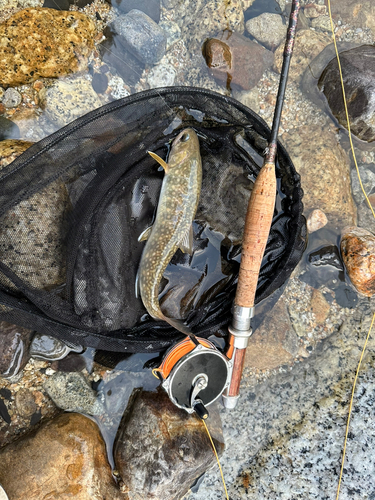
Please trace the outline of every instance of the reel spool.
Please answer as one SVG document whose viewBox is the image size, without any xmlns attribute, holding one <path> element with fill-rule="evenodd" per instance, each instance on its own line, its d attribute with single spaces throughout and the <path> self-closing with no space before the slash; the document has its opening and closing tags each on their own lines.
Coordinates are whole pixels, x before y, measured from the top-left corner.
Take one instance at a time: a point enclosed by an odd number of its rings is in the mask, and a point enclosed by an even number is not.
<svg viewBox="0 0 375 500">
<path fill-rule="evenodd" d="M 196 412 L 200 418 L 208 418 L 208 412 L 206 407 L 219 398 L 229 384 L 231 376 L 231 361 L 219 351 L 213 343 L 205 339 L 191 336 L 186 338 L 167 351 L 160 366 L 153 370 L 154 375 L 162 380 L 162 385 L 168 394 L 172 402 L 178 407 L 190 413 Z"/>
</svg>

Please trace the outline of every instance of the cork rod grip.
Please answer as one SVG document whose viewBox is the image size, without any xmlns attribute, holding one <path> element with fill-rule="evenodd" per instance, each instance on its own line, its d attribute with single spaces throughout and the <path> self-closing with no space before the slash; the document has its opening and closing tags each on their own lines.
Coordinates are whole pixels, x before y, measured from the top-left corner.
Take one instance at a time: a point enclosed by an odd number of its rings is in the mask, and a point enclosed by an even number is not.
<svg viewBox="0 0 375 500">
<path fill-rule="evenodd" d="M 235 304 L 242 307 L 253 307 L 261 263 L 267 242 L 272 221 L 275 203 L 276 191 L 276 184 L 275 167 L 274 163 L 265 162 L 260 171 L 254 184 L 249 202 L 246 216 L 242 248 L 240 269 L 235 300 Z"/>
</svg>

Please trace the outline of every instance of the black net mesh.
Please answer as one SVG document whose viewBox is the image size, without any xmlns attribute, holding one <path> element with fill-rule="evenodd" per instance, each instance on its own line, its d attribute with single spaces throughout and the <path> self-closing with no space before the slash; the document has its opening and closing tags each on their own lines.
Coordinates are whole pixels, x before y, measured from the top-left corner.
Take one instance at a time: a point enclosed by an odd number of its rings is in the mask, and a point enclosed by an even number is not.
<svg viewBox="0 0 375 500">
<path fill-rule="evenodd" d="M 241 238 L 251 186 L 261 166 L 269 134 L 266 124 L 253 112 L 233 99 L 202 89 L 174 87 L 143 92 L 109 104 L 86 115 L 29 148 L 18 158 L 0 171 L 0 319 L 69 341 L 100 349 L 133 352 L 160 351 L 182 336 L 169 325 L 152 320 L 135 294 L 135 280 L 144 242 L 138 242 L 139 234 L 151 224 L 156 211 L 163 173 L 146 151 L 152 151 L 166 159 L 172 139 L 185 127 L 193 127 L 199 137 L 203 168 L 203 183 L 200 203 L 194 222 L 194 250 L 192 255 L 183 254 L 179 249 L 166 269 L 160 289 L 161 308 L 167 316 L 185 320 L 194 333 L 206 337 L 229 323 L 240 260 Z M 305 244 L 306 230 L 302 209 L 300 180 L 285 149 L 279 144 L 277 167 L 278 192 L 272 227 L 261 270 L 256 302 L 265 298 L 284 283 L 301 257 Z"/>
</svg>

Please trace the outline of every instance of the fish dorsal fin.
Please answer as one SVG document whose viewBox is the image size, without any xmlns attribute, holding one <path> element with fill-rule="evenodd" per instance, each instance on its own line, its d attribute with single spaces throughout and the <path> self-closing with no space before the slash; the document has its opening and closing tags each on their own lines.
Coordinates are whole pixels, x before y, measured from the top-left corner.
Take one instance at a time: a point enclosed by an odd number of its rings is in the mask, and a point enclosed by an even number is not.
<svg viewBox="0 0 375 500">
<path fill-rule="evenodd" d="M 148 240 L 148 239 L 150 236 L 152 229 L 153 226 L 149 226 L 142 232 L 138 238 L 138 240 L 139 242 Z"/>
<path fill-rule="evenodd" d="M 179 244 L 179 247 L 182 252 L 185 253 L 192 255 L 193 251 L 193 228 L 191 224 L 188 230 L 189 231 L 187 231 Z"/>
<path fill-rule="evenodd" d="M 148 154 L 154 159 L 164 168 L 166 174 L 167 173 L 168 173 L 169 168 L 167 163 L 160 157 L 157 154 L 150 151 L 148 151 Z"/>
</svg>

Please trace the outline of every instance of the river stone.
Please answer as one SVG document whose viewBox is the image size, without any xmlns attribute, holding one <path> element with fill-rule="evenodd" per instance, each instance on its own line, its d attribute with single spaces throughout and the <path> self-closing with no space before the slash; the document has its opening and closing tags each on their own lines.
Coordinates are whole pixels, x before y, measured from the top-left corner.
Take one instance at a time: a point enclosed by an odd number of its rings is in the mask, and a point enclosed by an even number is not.
<svg viewBox="0 0 375 500">
<path fill-rule="evenodd" d="M 282 137 L 287 150 L 291 157 L 297 171 L 301 176 L 301 184 L 304 191 L 304 207 L 307 212 L 314 209 L 318 208 L 324 212 L 329 220 L 338 227 L 355 224 L 356 218 L 356 208 L 351 194 L 350 171 L 350 160 L 342 147 L 338 144 L 336 134 L 329 129 L 314 125 L 300 127 L 291 133 L 284 133 Z"/>
<path fill-rule="evenodd" d="M 104 406 L 98 398 L 83 374 L 79 372 L 56 372 L 45 382 L 44 387 L 48 394 L 57 406 L 62 409 L 68 411 L 73 411 L 83 413 L 90 415 L 98 415 L 104 413 Z"/>
<path fill-rule="evenodd" d="M 299 82 L 303 73 L 310 63 L 327 45 L 331 43 L 331 39 L 328 35 L 308 29 L 297 31 L 295 42 L 289 73 L 288 80 Z M 274 68 L 279 73 L 281 73 L 283 59 L 283 55 L 285 43 L 283 41 L 276 50 Z"/>
<path fill-rule="evenodd" d="M 365 45 L 340 53 L 340 59 L 348 108 L 351 131 L 360 139 L 367 142 L 371 142 L 375 141 L 375 46 L 369 45 Z M 347 128 L 347 123 L 342 95 L 340 76 L 336 56 L 328 64 L 319 78 L 318 87 L 324 94 L 332 113 L 336 118 L 340 124 Z"/>
<path fill-rule="evenodd" d="M 285 39 L 287 28 L 283 21 L 283 19 L 280 15 L 267 12 L 251 19 L 246 22 L 246 30 L 255 38 L 266 47 L 270 49 L 274 49 Z"/>
<path fill-rule="evenodd" d="M 107 459 L 106 448 L 97 426 L 93 421 L 81 415 L 65 413 L 42 425 L 37 431 L 27 435 L 0 450 L 0 482 L 10 499 L 25 500 L 57 499 L 66 500 L 73 498 L 77 500 L 119 500 L 123 497 L 115 486 Z"/>
<path fill-rule="evenodd" d="M 373 0 L 366 0 L 359 2 L 356 0 L 340 0 L 340 2 L 332 2 L 331 9 L 333 17 L 336 20 L 341 19 L 346 24 L 361 28 L 370 28 L 375 35 L 375 5 Z"/>
<path fill-rule="evenodd" d="M 4 93 L 2 100 L 2 104 L 7 108 L 16 108 L 22 101 L 22 97 L 20 93 L 15 89 L 11 88 L 8 88 Z"/>
<path fill-rule="evenodd" d="M 18 125 L 12 121 L 2 116 L 0 116 L 0 141 L 3 141 L 13 139 L 19 139 L 20 135 L 20 131 Z"/>
<path fill-rule="evenodd" d="M 114 456 L 116 468 L 124 483 L 123 493 L 133 500 L 178 500 L 186 493 L 193 482 L 216 462 L 210 442 L 202 422 L 197 416 L 191 415 L 175 406 L 164 391 L 148 392 L 136 389 L 132 395 L 119 427 L 114 446 Z M 216 405 L 211 405 L 209 409 L 211 413 L 207 422 L 219 455 L 223 453 L 224 447 L 219 412 L 214 409 Z"/>
<path fill-rule="evenodd" d="M 121 43 L 141 61 L 147 64 L 154 64 L 160 60 L 164 55 L 166 51 L 166 34 L 149 16 L 137 9 L 133 9 L 128 14 L 117 17 L 112 25 L 114 30 L 120 38 Z"/>
<path fill-rule="evenodd" d="M 359 292 L 368 297 L 372 296 L 375 292 L 375 235 L 365 229 L 357 227 L 348 227 L 343 229 L 340 246 L 343 260 L 347 271 L 352 283 Z"/>
<path fill-rule="evenodd" d="M 121 13 L 126 14 L 132 10 L 136 9 L 144 13 L 157 23 L 159 23 L 160 19 L 160 1 L 140 0 L 110 0 L 111 5 L 118 8 Z"/>
<path fill-rule="evenodd" d="M 65 184 L 55 181 L 34 195 L 11 208 L 0 220 L 0 260 L 10 267 L 17 274 L 28 283 L 40 289 L 48 288 L 62 284 L 65 280 L 65 245 L 66 213 L 70 203 Z M 33 144 L 25 141 L 8 140 L 0 142 L 0 170 L 10 163 L 29 147 Z M 28 228 L 28 238 L 26 243 L 24 228 L 25 224 Z M 9 287 L 15 287 L 11 282 L 4 278 Z"/>
<path fill-rule="evenodd" d="M 224 31 L 216 37 L 206 40 L 202 48 L 202 52 L 210 72 L 217 81 L 223 84 L 228 88 L 232 87 L 239 90 L 249 90 L 256 86 L 266 69 L 270 68 L 273 62 L 273 53 L 260 45 L 237 33 L 232 33 L 228 31 Z"/>
<path fill-rule="evenodd" d="M 327 9 L 326 5 L 321 5 L 313 3 L 311 3 L 304 6 L 304 13 L 306 17 L 311 18 L 316 18 L 322 15 L 328 14 L 327 13 Z"/>
<path fill-rule="evenodd" d="M 101 102 L 98 96 L 92 87 L 91 82 L 83 77 L 77 77 L 73 79 L 61 80 L 56 81 L 51 87 L 42 89 L 39 93 L 41 104 L 45 111 L 47 117 L 60 128 L 89 112 L 101 106 Z"/>
<path fill-rule="evenodd" d="M 307 228 L 309 233 L 312 233 L 320 229 L 326 225 L 328 221 L 326 216 L 324 212 L 318 209 L 314 209 L 309 215 L 307 219 Z"/>
<path fill-rule="evenodd" d="M 94 45 L 95 25 L 85 14 L 78 12 L 67 12 L 41 8 L 28 8 L 17 13 L 0 25 L 0 74 L 0 85 L 7 87 L 32 82 L 41 77 L 51 78 L 69 74 L 86 69 L 88 58 L 92 51 Z"/>
<path fill-rule="evenodd" d="M 32 334 L 31 330 L 24 328 L 2 321 L 0 323 L 0 376 L 6 378 L 12 377 L 18 374 L 20 370 L 24 367 L 30 358 L 28 350 Z"/>
</svg>

